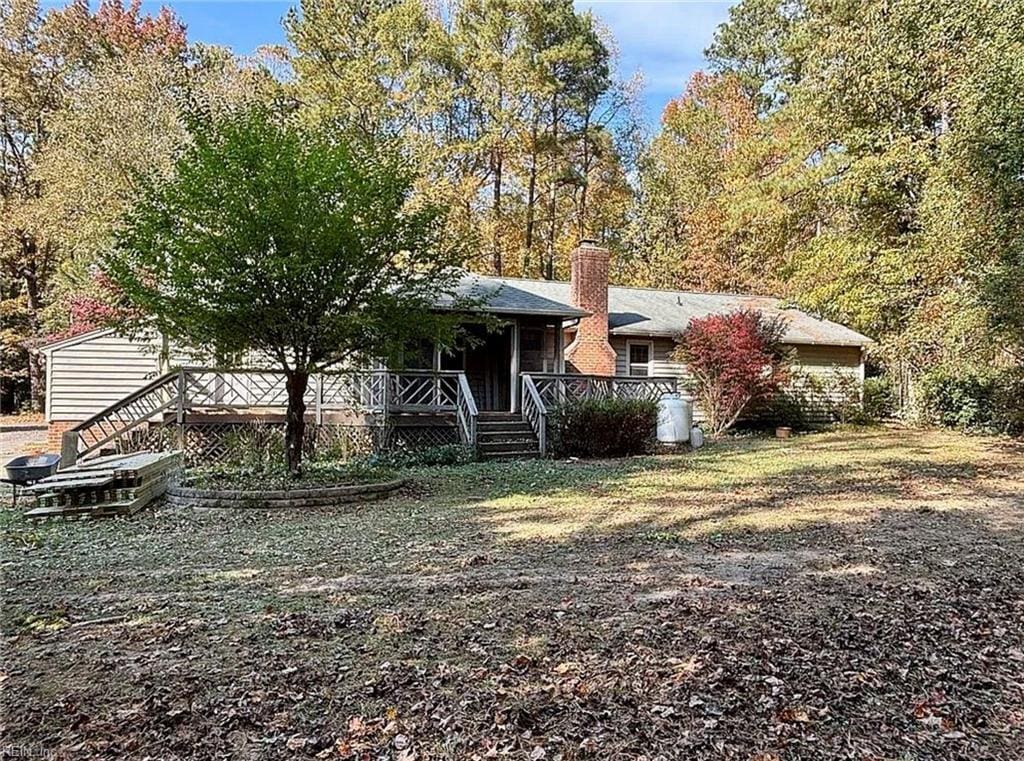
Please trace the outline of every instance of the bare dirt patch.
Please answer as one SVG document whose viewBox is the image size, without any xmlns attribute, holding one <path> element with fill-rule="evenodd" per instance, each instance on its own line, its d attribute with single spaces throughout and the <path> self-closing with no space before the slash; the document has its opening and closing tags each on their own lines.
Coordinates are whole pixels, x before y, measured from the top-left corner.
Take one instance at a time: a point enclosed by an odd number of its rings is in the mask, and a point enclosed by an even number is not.
<svg viewBox="0 0 1024 761">
<path fill-rule="evenodd" d="M 870 430 L 773 440 L 732 440 L 696 454 L 614 462 L 486 464 L 418 473 L 422 490 L 373 505 L 271 513 L 200 513 L 164 508 L 127 521 L 30 526 L 6 511 L 3 568 L 3 743 L 52 751 L 60 758 L 516 758 L 1003 759 L 1024 757 L 1024 453 L 1011 442 L 938 433 Z"/>
</svg>

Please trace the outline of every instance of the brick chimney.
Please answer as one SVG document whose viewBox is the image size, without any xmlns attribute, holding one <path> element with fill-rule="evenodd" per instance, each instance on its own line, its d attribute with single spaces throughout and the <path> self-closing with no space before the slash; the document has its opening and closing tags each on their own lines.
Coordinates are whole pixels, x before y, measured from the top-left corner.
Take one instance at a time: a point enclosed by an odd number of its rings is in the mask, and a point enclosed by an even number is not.
<svg viewBox="0 0 1024 761">
<path fill-rule="evenodd" d="M 592 240 L 583 239 L 571 255 L 571 301 L 573 305 L 591 314 L 580 320 L 575 338 L 566 350 L 566 361 L 575 372 L 598 375 L 615 375 L 616 355 L 608 340 L 608 293 L 609 251 Z"/>
</svg>

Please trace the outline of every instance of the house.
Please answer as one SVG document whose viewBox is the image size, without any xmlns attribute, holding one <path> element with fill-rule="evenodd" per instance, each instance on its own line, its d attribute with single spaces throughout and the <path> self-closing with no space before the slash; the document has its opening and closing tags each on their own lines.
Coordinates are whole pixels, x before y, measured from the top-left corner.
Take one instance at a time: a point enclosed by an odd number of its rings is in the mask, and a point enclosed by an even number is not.
<svg viewBox="0 0 1024 761">
<path fill-rule="evenodd" d="M 463 440 L 498 434 L 477 427 L 530 425 L 543 448 L 540 421 L 551 403 L 583 394 L 608 393 L 655 398 L 687 381 L 686 367 L 673 360 L 674 339 L 694 318 L 746 308 L 781 317 L 786 323 L 785 342 L 792 347 L 796 364 L 807 374 L 827 379 L 845 376 L 854 384 L 863 383 L 866 337 L 846 327 L 793 309 L 774 298 L 734 294 L 700 293 L 609 285 L 609 251 L 590 241 L 583 241 L 572 254 L 570 282 L 491 277 L 467 273 L 458 286 L 459 294 L 479 301 L 500 327 L 466 326 L 475 337 L 466 348 L 452 353 L 429 345 L 408 353 L 401 369 L 368 371 L 357 380 L 354 375 L 330 376 L 316 383 L 308 404 L 314 423 L 341 419 L 349 426 L 389 417 L 419 429 L 460 431 Z M 47 361 L 47 416 L 54 449 L 66 430 L 93 426 L 93 444 L 82 447 L 96 446 L 142 424 L 169 418 L 174 406 L 168 395 L 194 393 L 177 401 L 176 424 L 200 420 L 235 421 L 242 411 L 269 419 L 283 406 L 283 383 L 273 373 L 250 371 L 227 372 L 194 367 L 174 385 L 168 371 L 189 362 L 157 339 L 131 340 L 108 328 L 43 346 Z M 144 388 L 151 399 L 148 407 L 140 402 Z"/>
</svg>

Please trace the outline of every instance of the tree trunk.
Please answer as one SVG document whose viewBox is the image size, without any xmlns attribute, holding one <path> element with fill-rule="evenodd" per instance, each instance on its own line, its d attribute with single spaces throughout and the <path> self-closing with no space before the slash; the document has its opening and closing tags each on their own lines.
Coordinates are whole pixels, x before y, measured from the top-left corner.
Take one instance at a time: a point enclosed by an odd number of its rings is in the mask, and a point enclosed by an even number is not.
<svg viewBox="0 0 1024 761">
<path fill-rule="evenodd" d="M 288 404 L 286 417 L 285 448 L 286 464 L 290 474 L 297 477 L 301 472 L 303 443 L 305 434 L 305 412 L 306 408 L 304 396 L 308 386 L 309 374 L 306 370 L 296 370 L 287 372 L 286 386 L 288 398 Z"/>
<path fill-rule="evenodd" d="M 42 298 L 36 259 L 38 252 L 38 248 L 34 240 L 26 236 L 22 240 L 22 255 L 26 263 L 20 270 L 24 282 L 27 306 L 30 313 L 31 333 L 33 340 L 40 337 Z M 30 347 L 28 355 L 28 372 L 30 392 L 30 409 L 34 412 L 43 412 L 45 405 L 46 392 L 45 383 L 45 364 L 41 354 L 33 353 Z"/>
<path fill-rule="evenodd" d="M 544 280 L 555 280 L 555 240 L 558 236 L 558 182 L 552 178 L 549 191 L 548 204 L 548 212 L 550 219 L 551 226 L 548 232 L 548 252 L 544 266 Z"/>
<path fill-rule="evenodd" d="M 530 166 L 528 179 L 524 253 L 523 268 L 523 277 L 529 277 L 535 231 L 535 214 L 537 194 L 536 189 L 538 167 L 537 154 L 538 127 L 536 118 L 532 121 L 531 132 Z"/>
<path fill-rule="evenodd" d="M 550 182 L 549 199 L 549 220 L 550 226 L 546 260 L 544 268 L 544 279 L 554 280 L 554 261 L 558 222 L 557 217 L 557 201 L 558 173 L 560 168 L 559 153 L 559 118 L 557 93 L 552 99 L 552 147 L 554 152 L 553 169 L 553 175 Z"/>
<path fill-rule="evenodd" d="M 589 133 L 591 113 L 588 109 L 583 126 L 583 148 L 582 167 L 583 182 L 580 192 L 580 198 L 578 207 L 577 230 L 577 238 L 582 239 L 587 237 L 587 212 L 588 192 L 592 155 L 590 149 L 590 138 Z"/>
<path fill-rule="evenodd" d="M 492 166 L 494 179 L 492 212 L 493 216 L 492 245 L 492 263 L 495 273 L 499 277 L 503 275 L 503 262 L 500 231 L 502 222 L 502 186 L 503 158 L 499 150 L 492 158 Z"/>
</svg>

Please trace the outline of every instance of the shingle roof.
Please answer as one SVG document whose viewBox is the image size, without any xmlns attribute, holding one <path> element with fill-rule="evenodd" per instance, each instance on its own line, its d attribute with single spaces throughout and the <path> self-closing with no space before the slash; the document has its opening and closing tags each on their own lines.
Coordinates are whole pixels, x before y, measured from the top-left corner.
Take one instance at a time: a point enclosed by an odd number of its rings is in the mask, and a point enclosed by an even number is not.
<svg viewBox="0 0 1024 761">
<path fill-rule="evenodd" d="M 609 286 L 609 326 L 612 334 L 633 335 L 676 336 L 686 328 L 691 319 L 729 312 L 742 308 L 753 309 L 769 316 L 780 316 L 786 321 L 785 342 L 796 344 L 862 346 L 872 343 L 871 339 L 841 324 L 815 317 L 798 309 L 787 308 L 781 300 L 772 297 L 721 293 L 706 293 L 614 286 Z M 478 275 L 468 275 L 460 288 L 460 294 L 487 298 L 485 311 L 509 314 L 539 314 L 568 317 L 585 316 L 585 312 L 570 305 L 570 286 L 567 282 L 490 277 Z"/>
<path fill-rule="evenodd" d="M 496 278 L 475 274 L 466 274 L 456 288 L 456 296 L 484 303 L 483 311 L 499 314 L 516 314 L 561 317 L 571 319 L 585 316 L 589 313 L 570 304 L 568 283 L 557 283 L 506 278 Z M 564 285 L 564 294 L 548 294 L 541 286 Z M 449 302 L 445 299 L 438 306 L 446 306 Z"/>
</svg>

